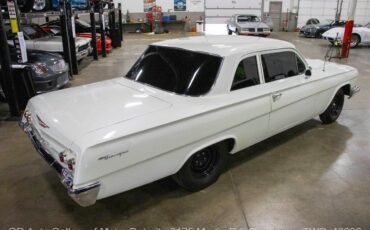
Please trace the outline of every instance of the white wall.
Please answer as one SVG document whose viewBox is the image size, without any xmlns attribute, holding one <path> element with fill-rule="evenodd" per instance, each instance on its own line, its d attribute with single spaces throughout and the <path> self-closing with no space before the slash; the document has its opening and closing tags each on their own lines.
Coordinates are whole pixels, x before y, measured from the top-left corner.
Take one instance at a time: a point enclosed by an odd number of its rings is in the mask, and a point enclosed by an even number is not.
<svg viewBox="0 0 370 230">
<path fill-rule="evenodd" d="M 337 4 L 337 0 L 324 0 L 326 1 L 318 0 L 301 0 L 300 3 L 298 17 L 298 27 L 304 26 L 308 19 L 312 18 L 316 18 L 320 20 L 321 21 L 325 19 L 334 19 L 335 17 L 336 10 Z"/>
<path fill-rule="evenodd" d="M 285 13 L 288 11 L 290 11 L 291 12 L 298 3 L 298 0 L 264 0 L 264 12 L 269 12 L 269 6 L 271 1 L 281 1 L 282 3 L 282 12 Z M 325 0 L 321 0 L 319 1 L 323 1 Z"/>
<path fill-rule="evenodd" d="M 140 13 L 144 12 L 144 1 L 142 0 L 114 0 L 115 5 L 116 4 L 121 3 L 122 7 L 124 14 L 127 10 L 131 13 Z M 204 0 L 187 0 L 187 11 L 194 12 L 204 12 Z M 173 12 L 174 10 L 174 1 L 172 0 L 156 0 L 157 5 L 162 7 L 163 12 L 169 12 L 167 11 Z"/>
<path fill-rule="evenodd" d="M 355 18 L 354 20 L 356 24 L 362 24 L 362 25 L 366 24 L 370 22 L 370 0 L 357 0 L 356 12 L 355 13 Z M 345 21 L 348 17 L 348 15 L 350 0 L 344 0 L 341 14 L 341 18 Z"/>
</svg>

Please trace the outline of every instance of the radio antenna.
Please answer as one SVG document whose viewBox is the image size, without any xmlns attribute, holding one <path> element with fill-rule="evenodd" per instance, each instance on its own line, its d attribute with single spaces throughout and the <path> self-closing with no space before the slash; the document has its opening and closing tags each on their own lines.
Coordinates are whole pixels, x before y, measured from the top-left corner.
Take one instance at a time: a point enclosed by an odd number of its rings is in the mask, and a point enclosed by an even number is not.
<svg viewBox="0 0 370 230">
<path fill-rule="evenodd" d="M 324 57 L 323 73 L 324 71 L 325 73 L 326 62 L 329 61 L 333 58 L 340 58 L 340 56 L 332 56 L 332 55 L 334 51 L 335 50 L 339 51 L 339 42 L 338 37 L 339 33 L 337 33 L 335 38 L 331 46 L 330 45 Z"/>
</svg>

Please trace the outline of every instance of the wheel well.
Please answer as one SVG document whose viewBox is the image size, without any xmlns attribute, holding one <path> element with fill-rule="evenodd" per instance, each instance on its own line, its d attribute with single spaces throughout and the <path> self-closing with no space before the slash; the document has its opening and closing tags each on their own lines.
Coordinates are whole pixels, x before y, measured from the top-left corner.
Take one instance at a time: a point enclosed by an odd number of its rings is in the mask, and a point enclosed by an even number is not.
<svg viewBox="0 0 370 230">
<path fill-rule="evenodd" d="M 228 139 L 224 140 L 223 139 L 222 143 L 225 143 L 229 152 L 231 152 L 235 145 L 235 140 L 231 138 Z"/>
<path fill-rule="evenodd" d="M 352 36 L 354 35 L 358 36 L 359 40 L 360 43 L 361 41 L 361 36 L 359 34 L 355 33 L 353 33 Z"/>
<path fill-rule="evenodd" d="M 344 94 L 348 96 L 350 95 L 350 92 L 351 88 L 350 84 L 348 84 L 341 87 L 341 89 L 343 89 Z"/>
</svg>

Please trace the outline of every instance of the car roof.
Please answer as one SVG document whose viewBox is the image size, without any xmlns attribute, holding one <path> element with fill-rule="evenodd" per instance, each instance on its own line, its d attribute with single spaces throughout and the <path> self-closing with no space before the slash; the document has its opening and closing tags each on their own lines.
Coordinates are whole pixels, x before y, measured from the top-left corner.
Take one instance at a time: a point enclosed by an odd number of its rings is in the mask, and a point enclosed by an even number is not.
<svg viewBox="0 0 370 230">
<path fill-rule="evenodd" d="M 184 49 L 197 52 L 202 52 L 220 56 L 224 57 L 229 56 L 234 54 L 243 53 L 243 54 L 256 52 L 276 49 L 289 48 L 296 48 L 293 44 L 281 40 L 266 38 L 247 36 L 239 36 L 217 35 L 211 36 L 201 36 L 187 37 L 175 39 L 167 40 L 151 44 L 153 45 Z"/>
</svg>

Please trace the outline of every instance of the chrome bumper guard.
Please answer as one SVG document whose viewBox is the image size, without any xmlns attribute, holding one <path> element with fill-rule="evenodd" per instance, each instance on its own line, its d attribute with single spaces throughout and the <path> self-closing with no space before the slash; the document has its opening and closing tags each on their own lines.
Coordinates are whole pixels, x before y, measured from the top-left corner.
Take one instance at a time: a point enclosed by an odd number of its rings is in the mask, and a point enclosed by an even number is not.
<svg viewBox="0 0 370 230">
<path fill-rule="evenodd" d="M 65 168 L 50 155 L 43 146 L 42 140 L 38 140 L 37 136 L 34 133 L 32 126 L 28 122 L 20 121 L 19 125 L 25 132 L 28 135 L 37 151 L 52 168 L 57 171 L 58 174 L 61 179 L 61 183 L 68 189 L 68 194 L 75 202 L 84 207 L 92 205 L 96 203 L 97 197 L 100 187 L 100 183 L 98 182 L 76 189 L 73 189 L 73 175 L 71 171 Z"/>
<path fill-rule="evenodd" d="M 360 87 L 358 86 L 354 86 L 352 87 L 351 88 L 350 93 L 348 98 L 351 98 L 352 97 L 360 91 Z"/>
</svg>

